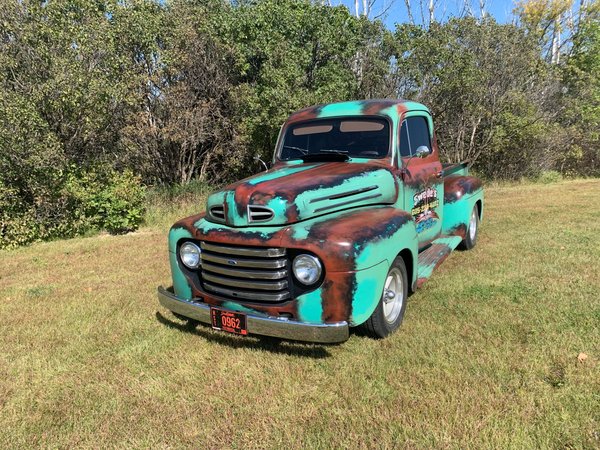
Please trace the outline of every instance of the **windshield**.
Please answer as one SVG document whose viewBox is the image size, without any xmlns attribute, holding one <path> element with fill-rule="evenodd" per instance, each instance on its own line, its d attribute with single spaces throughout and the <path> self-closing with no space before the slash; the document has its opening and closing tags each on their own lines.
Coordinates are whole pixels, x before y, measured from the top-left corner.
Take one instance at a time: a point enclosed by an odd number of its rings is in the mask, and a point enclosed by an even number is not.
<svg viewBox="0 0 600 450">
<path fill-rule="evenodd" d="M 327 154 L 342 154 L 348 157 L 367 158 L 384 158 L 389 154 L 390 128 L 387 120 L 378 118 L 335 118 L 333 119 L 323 119 L 300 123 L 289 126 L 285 133 L 280 154 L 280 160 L 302 159 L 308 155 Z"/>
</svg>

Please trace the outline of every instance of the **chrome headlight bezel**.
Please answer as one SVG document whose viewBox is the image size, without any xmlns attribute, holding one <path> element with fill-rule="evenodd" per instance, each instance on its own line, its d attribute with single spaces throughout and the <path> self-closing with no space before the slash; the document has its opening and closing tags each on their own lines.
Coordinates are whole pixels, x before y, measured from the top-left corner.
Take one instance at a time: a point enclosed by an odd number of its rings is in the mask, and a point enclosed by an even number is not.
<svg viewBox="0 0 600 450">
<path fill-rule="evenodd" d="M 185 267 L 189 269 L 194 270 L 199 268 L 201 264 L 201 254 L 202 252 L 199 246 L 193 242 L 187 241 L 182 244 L 179 248 L 179 258 L 182 263 Z"/>
<path fill-rule="evenodd" d="M 306 286 L 312 286 L 320 280 L 323 272 L 323 267 L 321 261 L 315 256 L 307 254 L 300 254 L 294 258 L 292 265 L 292 269 L 295 279 L 302 284 Z"/>
</svg>

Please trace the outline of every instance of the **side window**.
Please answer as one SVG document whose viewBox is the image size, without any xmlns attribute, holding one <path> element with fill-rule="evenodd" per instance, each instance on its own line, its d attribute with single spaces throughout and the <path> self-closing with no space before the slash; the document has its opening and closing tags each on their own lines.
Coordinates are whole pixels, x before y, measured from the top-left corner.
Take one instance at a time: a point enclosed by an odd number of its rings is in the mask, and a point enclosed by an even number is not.
<svg viewBox="0 0 600 450">
<path fill-rule="evenodd" d="M 408 130 L 410 145 L 411 154 L 414 155 L 420 146 L 426 146 L 431 152 L 431 144 L 429 130 L 427 121 L 425 117 L 417 116 L 415 117 L 410 117 L 405 121 L 408 125 Z"/>
<path fill-rule="evenodd" d="M 407 126 L 407 122 L 405 119 L 402 123 L 400 133 L 400 153 L 401 157 L 407 157 L 411 155 L 410 148 L 408 133 Z"/>
</svg>

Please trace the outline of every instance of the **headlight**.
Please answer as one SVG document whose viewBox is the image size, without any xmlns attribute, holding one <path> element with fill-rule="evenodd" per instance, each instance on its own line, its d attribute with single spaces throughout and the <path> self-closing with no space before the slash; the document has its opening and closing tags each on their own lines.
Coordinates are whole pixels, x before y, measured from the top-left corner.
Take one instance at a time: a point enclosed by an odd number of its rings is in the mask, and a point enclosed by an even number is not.
<svg viewBox="0 0 600 450">
<path fill-rule="evenodd" d="M 322 273 L 322 266 L 318 258 L 310 255 L 302 254 L 294 259 L 292 266 L 294 275 L 298 281 L 306 285 L 310 285 L 318 281 Z"/>
<path fill-rule="evenodd" d="M 180 258 L 183 264 L 187 267 L 191 269 L 196 269 L 199 267 L 201 260 L 201 251 L 199 247 L 195 244 L 191 242 L 186 242 L 180 246 L 179 253 Z"/>
</svg>

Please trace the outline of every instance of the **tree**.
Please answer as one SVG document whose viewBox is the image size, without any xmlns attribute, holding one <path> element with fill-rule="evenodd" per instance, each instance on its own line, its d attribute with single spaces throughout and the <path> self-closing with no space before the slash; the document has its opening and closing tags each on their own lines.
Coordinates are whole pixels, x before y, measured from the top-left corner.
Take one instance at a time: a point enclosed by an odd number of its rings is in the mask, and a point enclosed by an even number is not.
<svg viewBox="0 0 600 450">
<path fill-rule="evenodd" d="M 527 146 L 514 146 L 514 141 L 507 139 L 505 145 L 499 146 L 497 136 L 506 126 L 528 128 L 552 118 L 546 107 L 557 95 L 558 87 L 550 73 L 546 71 L 537 46 L 523 31 L 511 25 L 500 25 L 490 18 L 479 22 L 474 18 L 451 19 L 447 24 L 434 24 L 426 31 L 419 27 L 399 26 L 396 32 L 398 62 L 395 75 L 398 96 L 422 101 L 430 106 L 436 120 L 438 141 L 446 158 L 451 161 L 468 161 L 489 176 L 506 176 L 517 177 L 529 172 L 542 159 L 546 160 L 538 150 L 541 146 L 540 133 L 529 133 Z M 501 157 L 521 163 L 512 165 L 510 173 L 499 164 Z M 522 119 L 517 126 L 512 119 L 513 115 Z M 540 160 L 531 161 L 539 156 Z"/>
</svg>

